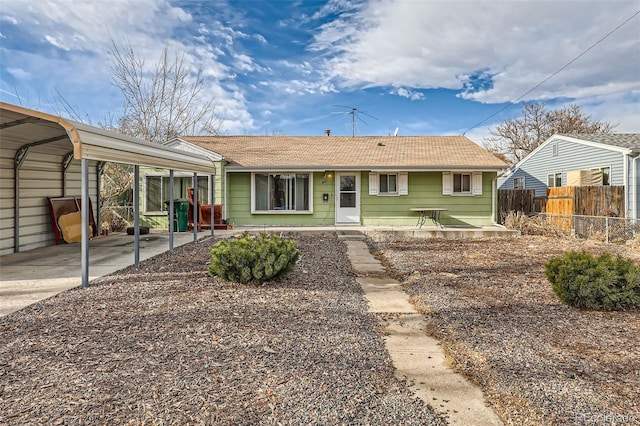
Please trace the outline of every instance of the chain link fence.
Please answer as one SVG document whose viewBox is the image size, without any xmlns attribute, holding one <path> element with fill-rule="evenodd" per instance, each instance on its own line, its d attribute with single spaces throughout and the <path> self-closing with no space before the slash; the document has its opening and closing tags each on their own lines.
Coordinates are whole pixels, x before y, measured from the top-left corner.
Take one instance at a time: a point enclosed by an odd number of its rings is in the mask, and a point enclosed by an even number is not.
<svg viewBox="0 0 640 426">
<path fill-rule="evenodd" d="M 640 220 L 634 219 L 614 217 L 594 216 L 568 215 L 561 215 L 542 213 L 534 215 L 543 222 L 554 227 L 561 229 L 569 234 L 579 238 L 602 241 L 608 243 L 623 243 L 634 239 L 640 235 Z"/>
</svg>

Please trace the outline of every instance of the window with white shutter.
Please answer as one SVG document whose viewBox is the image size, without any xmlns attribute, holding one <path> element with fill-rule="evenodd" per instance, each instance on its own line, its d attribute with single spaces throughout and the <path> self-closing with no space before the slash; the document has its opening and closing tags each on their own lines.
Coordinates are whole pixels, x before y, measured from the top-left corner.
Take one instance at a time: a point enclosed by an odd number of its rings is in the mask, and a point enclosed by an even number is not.
<svg viewBox="0 0 640 426">
<path fill-rule="evenodd" d="M 369 175 L 369 195 L 378 195 L 378 177 L 377 173 L 370 172 Z"/>
<path fill-rule="evenodd" d="M 442 191 L 443 195 L 482 195 L 482 190 L 483 176 L 482 172 L 472 172 L 474 173 L 466 172 L 457 173 L 451 172 L 442 172 Z"/>
<path fill-rule="evenodd" d="M 473 195 L 482 195 L 482 173 L 480 172 L 474 172 L 472 175 L 472 191 Z"/>
<path fill-rule="evenodd" d="M 369 195 L 386 196 L 408 195 L 408 172 L 388 172 L 369 172 Z"/>
<path fill-rule="evenodd" d="M 442 187 L 443 185 L 442 191 L 443 195 L 452 195 L 453 193 L 453 177 L 451 172 L 443 172 L 442 175 Z"/>
<path fill-rule="evenodd" d="M 398 194 L 401 195 L 408 195 L 408 173 L 404 172 L 405 173 L 399 173 L 398 176 Z"/>
</svg>

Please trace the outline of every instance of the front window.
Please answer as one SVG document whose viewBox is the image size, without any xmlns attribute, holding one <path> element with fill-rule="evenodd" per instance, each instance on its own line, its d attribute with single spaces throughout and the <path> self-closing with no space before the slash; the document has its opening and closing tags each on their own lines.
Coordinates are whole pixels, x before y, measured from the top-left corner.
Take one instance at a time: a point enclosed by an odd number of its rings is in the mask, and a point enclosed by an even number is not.
<svg viewBox="0 0 640 426">
<path fill-rule="evenodd" d="M 169 176 L 146 176 L 146 181 L 144 198 L 145 202 L 145 212 L 159 212 L 164 210 L 164 202 L 169 200 Z M 174 176 L 174 198 L 188 198 L 187 189 L 192 187 L 192 176 L 182 176 L 178 177 Z M 208 176 L 198 176 L 197 180 L 198 186 L 198 199 L 203 204 L 208 203 Z"/>
<path fill-rule="evenodd" d="M 397 194 L 397 174 L 379 174 L 379 194 Z"/>
<path fill-rule="evenodd" d="M 254 203 L 255 211 L 310 211 L 310 195 L 311 191 L 310 184 L 310 175 L 307 173 L 256 173 L 254 176 Z"/>
<path fill-rule="evenodd" d="M 554 173 L 548 175 L 548 181 L 547 186 L 550 187 L 561 187 L 562 185 L 562 173 Z"/>
<path fill-rule="evenodd" d="M 471 193 L 471 173 L 453 173 L 453 193 Z"/>
</svg>

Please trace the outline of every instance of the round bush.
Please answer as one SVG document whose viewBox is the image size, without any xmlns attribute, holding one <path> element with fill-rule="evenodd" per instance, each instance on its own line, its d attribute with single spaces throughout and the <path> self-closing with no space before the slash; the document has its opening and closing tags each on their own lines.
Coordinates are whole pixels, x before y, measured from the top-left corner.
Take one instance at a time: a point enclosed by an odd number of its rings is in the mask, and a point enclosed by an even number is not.
<svg viewBox="0 0 640 426">
<path fill-rule="evenodd" d="M 282 238 L 277 235 L 263 233 L 253 236 L 246 233 L 239 237 L 220 241 L 214 245 L 210 251 L 211 257 L 209 268 L 210 275 L 220 277 L 226 280 L 245 284 L 251 282 L 258 286 L 266 281 L 271 281 L 287 274 L 292 270 L 299 257 L 299 252 L 295 240 Z"/>
<path fill-rule="evenodd" d="M 620 257 L 613 257 L 609 254 L 605 254 L 595 257 L 585 252 L 567 252 L 564 257 L 552 259 L 545 264 L 545 273 L 551 284 L 553 292 L 564 302 L 571 306 L 596 310 L 619 310 L 640 307 L 640 267 L 635 266 L 631 260 Z"/>
</svg>

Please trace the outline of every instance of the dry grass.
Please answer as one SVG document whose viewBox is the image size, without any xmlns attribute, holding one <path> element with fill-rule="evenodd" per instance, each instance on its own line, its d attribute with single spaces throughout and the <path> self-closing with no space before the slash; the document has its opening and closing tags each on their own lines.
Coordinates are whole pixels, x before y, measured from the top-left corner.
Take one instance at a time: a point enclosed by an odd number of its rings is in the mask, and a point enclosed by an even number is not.
<svg viewBox="0 0 640 426">
<path fill-rule="evenodd" d="M 584 424 L 586 419 L 601 420 L 596 424 L 640 424 L 640 374 L 640 311 L 604 313 L 575 309 L 562 304 L 551 291 L 544 273 L 544 263 L 571 250 L 585 250 L 594 254 L 610 252 L 640 261 L 640 252 L 622 246 L 560 237 L 524 236 L 515 239 L 448 240 L 397 239 L 375 243 L 395 277 L 404 283 L 404 289 L 427 318 L 429 332 L 440 340 L 452 365 L 480 385 L 490 401 L 509 425 L 551 425 Z"/>
</svg>

